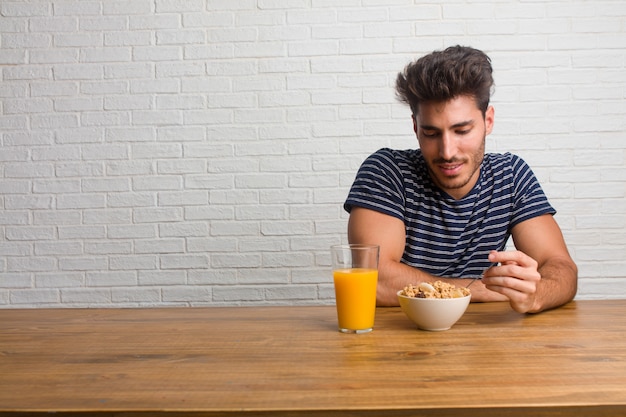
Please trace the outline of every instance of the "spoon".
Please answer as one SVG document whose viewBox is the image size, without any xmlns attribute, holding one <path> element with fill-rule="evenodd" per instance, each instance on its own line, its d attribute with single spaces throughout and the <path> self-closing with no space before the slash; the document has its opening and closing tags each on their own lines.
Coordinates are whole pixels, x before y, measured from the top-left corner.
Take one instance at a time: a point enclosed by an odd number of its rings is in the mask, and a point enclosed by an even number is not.
<svg viewBox="0 0 626 417">
<path fill-rule="evenodd" d="M 474 282 L 483 278 L 484 273 L 479 276 L 473 277 L 472 281 L 464 288 L 469 288 Z M 492 263 L 485 271 L 486 273 L 486 270 L 494 266 L 496 266 L 500 264 L 498 263 Z"/>
<path fill-rule="evenodd" d="M 465 288 L 469 288 L 474 282 L 482 278 L 482 276 L 478 276 L 480 277 L 474 277 L 471 282 L 467 285 L 466 286 Z"/>
</svg>

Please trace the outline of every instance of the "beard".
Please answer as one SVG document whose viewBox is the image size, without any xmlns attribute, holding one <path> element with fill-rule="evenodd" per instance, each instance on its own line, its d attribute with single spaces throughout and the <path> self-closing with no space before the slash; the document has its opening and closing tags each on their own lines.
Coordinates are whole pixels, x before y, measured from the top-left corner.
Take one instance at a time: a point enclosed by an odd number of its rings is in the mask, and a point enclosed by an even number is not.
<svg viewBox="0 0 626 417">
<path fill-rule="evenodd" d="M 466 157 L 448 159 L 437 158 L 427 162 L 428 170 L 432 180 L 438 187 L 447 192 L 457 190 L 461 190 L 467 187 L 466 194 L 472 189 L 478 179 L 480 168 L 484 159 L 486 134 L 483 138 L 481 145 L 471 154 Z M 463 164 L 462 171 L 455 175 L 449 176 L 443 174 L 437 167 L 442 164 L 448 164 L 452 165 L 459 164 Z"/>
</svg>

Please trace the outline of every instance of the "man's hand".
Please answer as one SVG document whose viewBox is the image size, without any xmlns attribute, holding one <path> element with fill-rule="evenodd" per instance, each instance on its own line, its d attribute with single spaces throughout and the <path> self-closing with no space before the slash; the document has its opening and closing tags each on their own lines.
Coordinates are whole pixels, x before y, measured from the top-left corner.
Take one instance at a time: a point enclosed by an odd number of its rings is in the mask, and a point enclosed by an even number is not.
<svg viewBox="0 0 626 417">
<path fill-rule="evenodd" d="M 522 252 L 517 251 L 492 251 L 489 255 L 489 261 L 498 265 L 491 267 L 484 273 L 482 281 L 486 288 L 492 291 L 502 294 L 508 298 L 511 306 L 517 312 L 523 313 L 536 311 L 535 301 L 539 282 L 541 281 L 541 275 L 538 270 L 538 263 L 534 259 Z"/>
</svg>

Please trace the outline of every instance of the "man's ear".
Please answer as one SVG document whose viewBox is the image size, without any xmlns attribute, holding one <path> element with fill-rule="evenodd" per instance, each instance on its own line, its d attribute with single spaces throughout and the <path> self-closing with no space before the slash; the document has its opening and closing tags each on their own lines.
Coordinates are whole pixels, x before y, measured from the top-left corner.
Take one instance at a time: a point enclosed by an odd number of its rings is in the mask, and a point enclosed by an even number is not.
<svg viewBox="0 0 626 417">
<path fill-rule="evenodd" d="M 492 131 L 494 124 L 495 110 L 493 106 L 488 106 L 488 107 L 485 113 L 485 123 L 486 135 L 490 134 Z"/>
<path fill-rule="evenodd" d="M 416 117 L 413 113 L 412 117 L 413 125 L 413 129 L 416 135 L 417 135 L 417 124 Z"/>
</svg>

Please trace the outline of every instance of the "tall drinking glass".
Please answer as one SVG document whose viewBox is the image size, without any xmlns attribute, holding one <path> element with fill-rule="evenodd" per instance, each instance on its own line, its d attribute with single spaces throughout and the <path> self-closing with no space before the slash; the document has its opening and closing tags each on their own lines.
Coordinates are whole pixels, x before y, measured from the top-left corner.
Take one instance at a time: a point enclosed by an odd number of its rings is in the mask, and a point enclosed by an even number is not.
<svg viewBox="0 0 626 417">
<path fill-rule="evenodd" d="M 374 323 L 376 304 L 376 291 L 378 275 L 379 245 L 349 244 L 347 245 L 336 245 L 331 247 L 332 265 L 339 331 L 346 333 L 366 333 L 372 331 Z"/>
</svg>

